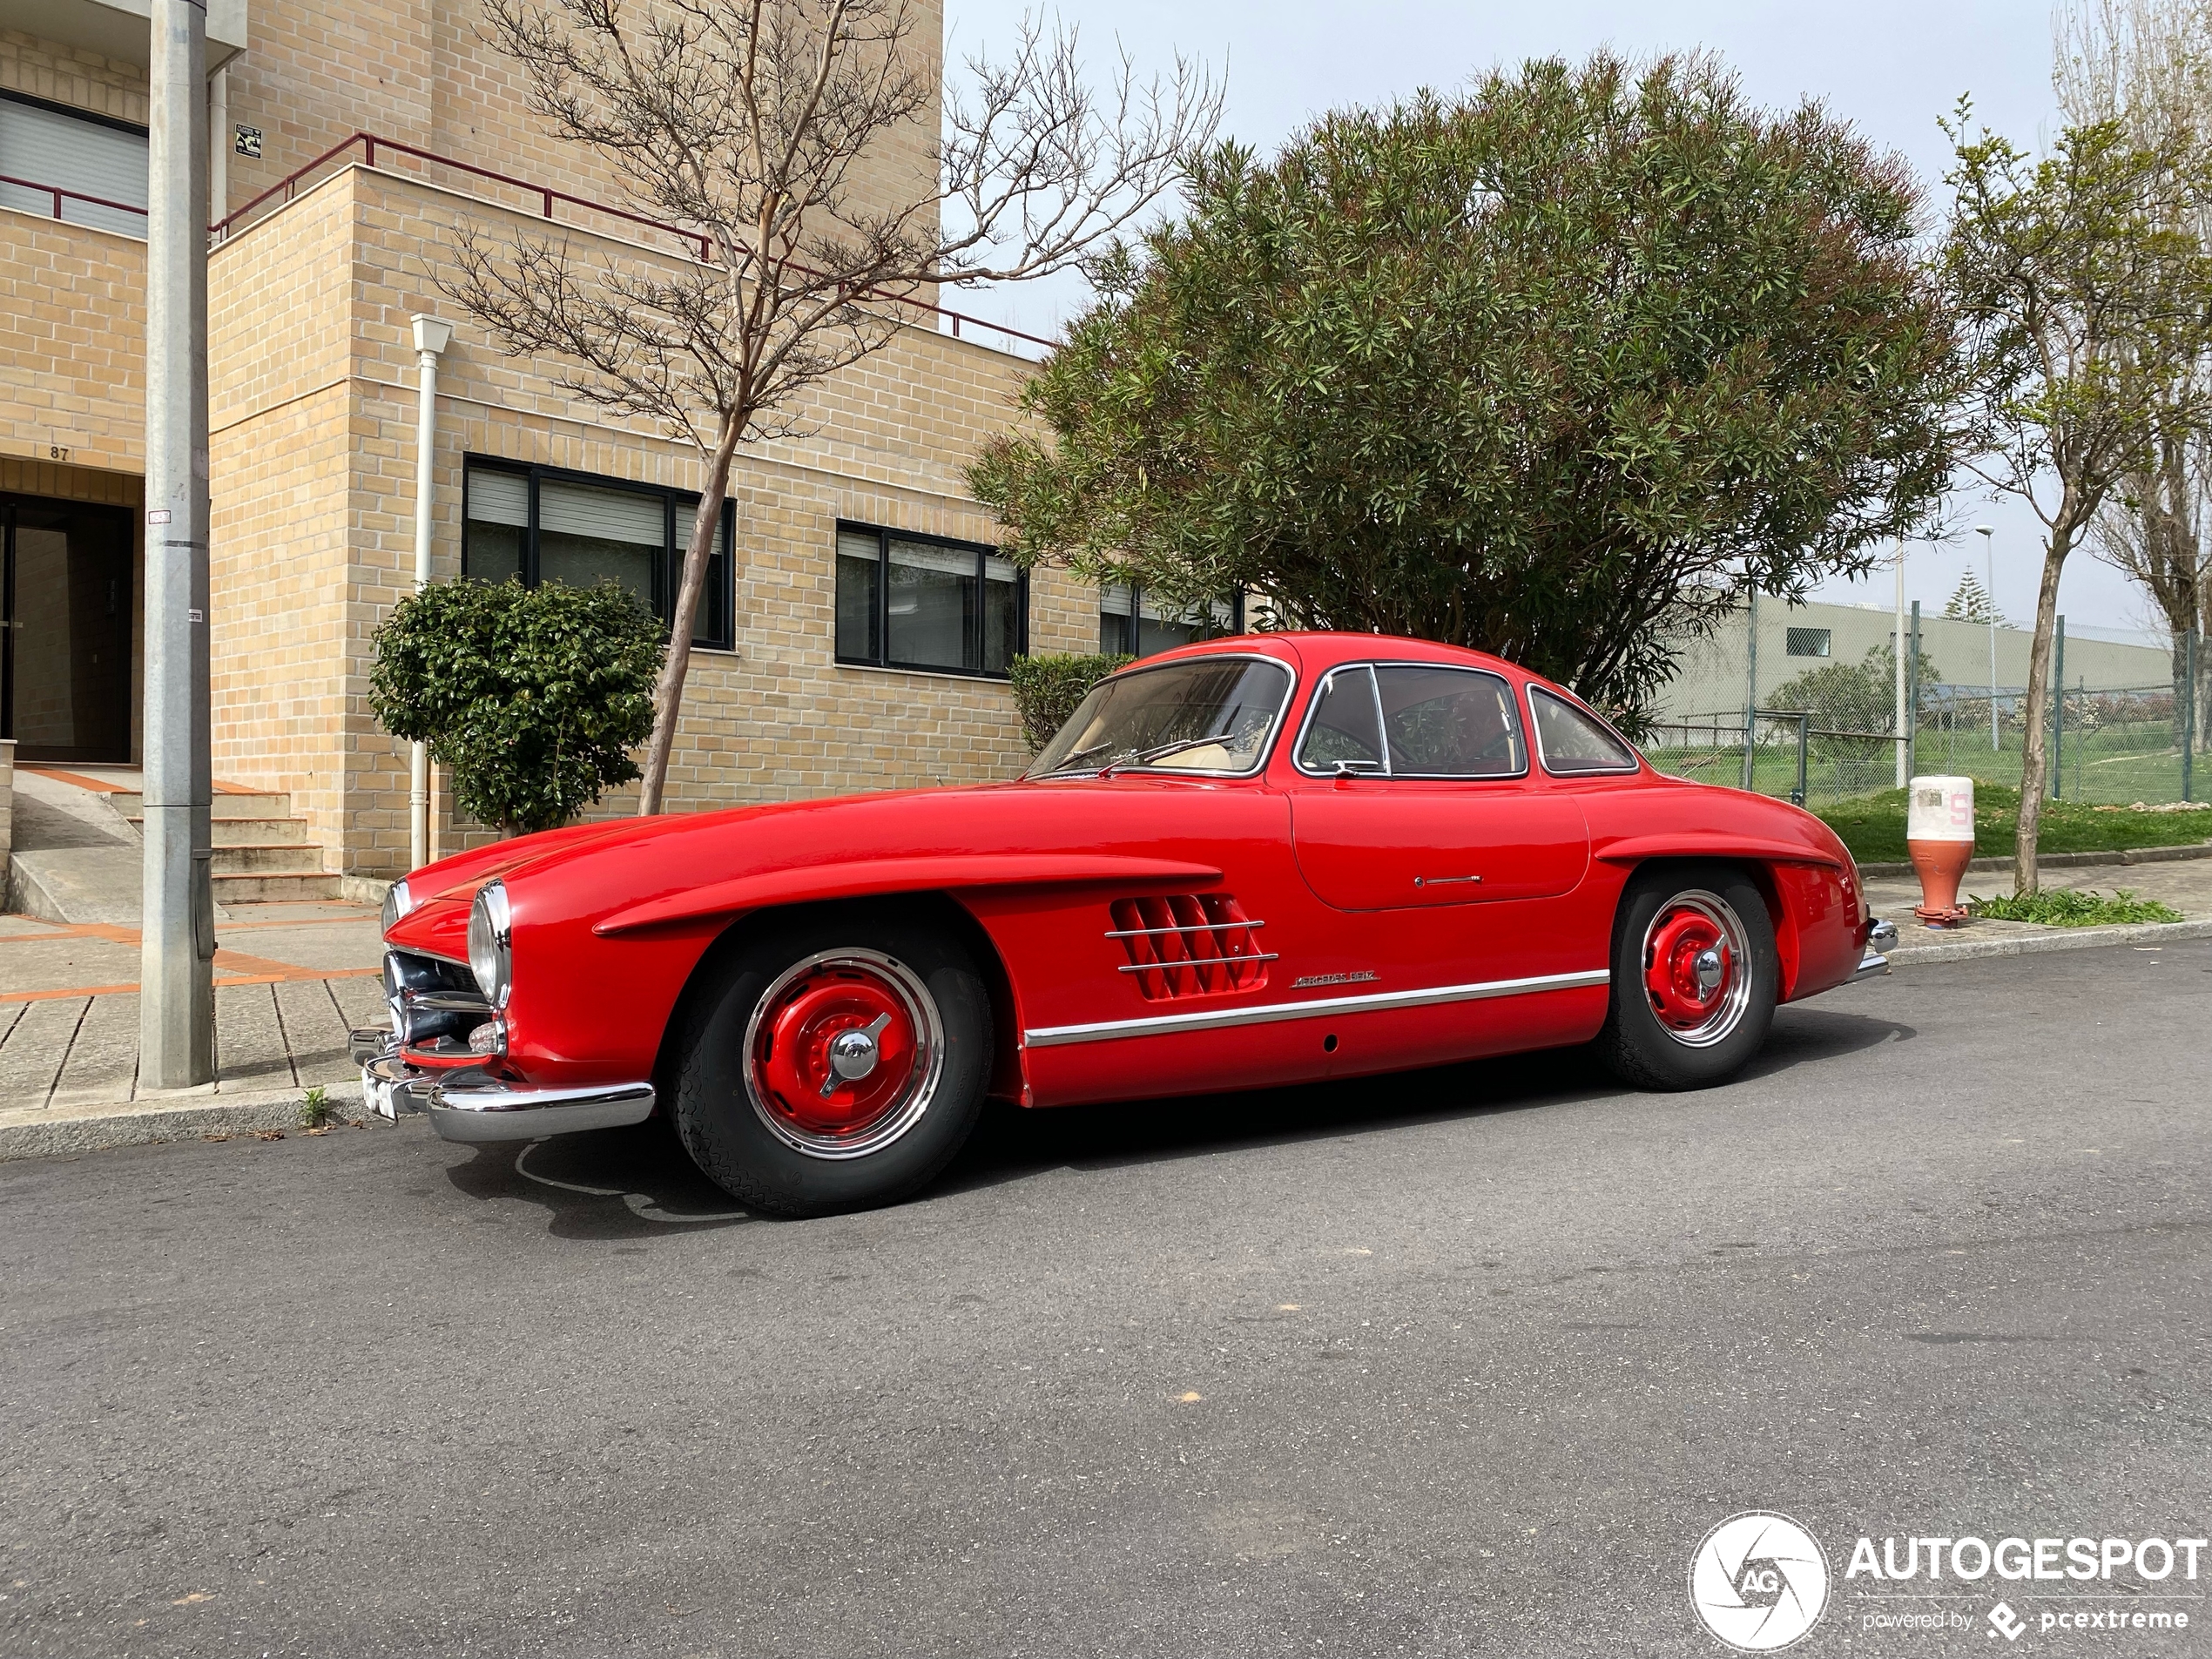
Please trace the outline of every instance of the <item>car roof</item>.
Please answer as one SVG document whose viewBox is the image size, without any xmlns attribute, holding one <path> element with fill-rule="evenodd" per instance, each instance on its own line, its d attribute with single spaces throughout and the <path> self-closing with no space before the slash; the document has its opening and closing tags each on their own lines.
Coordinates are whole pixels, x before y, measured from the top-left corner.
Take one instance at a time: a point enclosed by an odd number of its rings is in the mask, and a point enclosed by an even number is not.
<svg viewBox="0 0 2212 1659">
<path fill-rule="evenodd" d="M 1251 633 L 1194 643 L 1141 658 L 1133 667 L 1150 668 L 1169 662 L 1212 655 L 1269 655 L 1286 659 L 1292 666 L 1318 675 L 1343 663 L 1381 660 L 1417 662 L 1481 668 L 1521 678 L 1539 678 L 1494 655 L 1437 641 L 1374 633 L 1314 631 Z"/>
</svg>

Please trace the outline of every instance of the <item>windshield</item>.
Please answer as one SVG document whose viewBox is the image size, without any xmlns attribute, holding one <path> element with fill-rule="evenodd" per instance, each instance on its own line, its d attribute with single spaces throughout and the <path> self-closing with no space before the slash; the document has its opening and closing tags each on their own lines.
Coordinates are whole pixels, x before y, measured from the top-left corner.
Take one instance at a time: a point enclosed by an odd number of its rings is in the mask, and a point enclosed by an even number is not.
<svg viewBox="0 0 2212 1659">
<path fill-rule="evenodd" d="M 1030 779 L 1131 768 L 1219 775 L 1246 773 L 1257 770 L 1287 697 L 1292 678 L 1285 666 L 1271 661 L 1203 658 L 1121 674 L 1096 685 L 1026 773 Z"/>
</svg>

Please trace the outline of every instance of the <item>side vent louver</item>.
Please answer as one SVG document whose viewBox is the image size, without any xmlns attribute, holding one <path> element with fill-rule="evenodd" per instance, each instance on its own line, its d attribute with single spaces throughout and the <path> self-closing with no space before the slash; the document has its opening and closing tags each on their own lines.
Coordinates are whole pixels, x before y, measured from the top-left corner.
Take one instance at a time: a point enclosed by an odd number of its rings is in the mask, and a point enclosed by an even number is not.
<svg viewBox="0 0 2212 1659">
<path fill-rule="evenodd" d="M 1143 998 L 1151 1001 L 1177 1000 L 1258 988 L 1267 983 L 1267 964 L 1277 955 L 1261 949 L 1254 935 L 1265 923 L 1248 918 L 1233 896 L 1224 893 L 1120 899 L 1109 907 L 1114 926 L 1106 936 L 1120 942 L 1129 960 L 1118 971 L 1135 977 Z"/>
</svg>

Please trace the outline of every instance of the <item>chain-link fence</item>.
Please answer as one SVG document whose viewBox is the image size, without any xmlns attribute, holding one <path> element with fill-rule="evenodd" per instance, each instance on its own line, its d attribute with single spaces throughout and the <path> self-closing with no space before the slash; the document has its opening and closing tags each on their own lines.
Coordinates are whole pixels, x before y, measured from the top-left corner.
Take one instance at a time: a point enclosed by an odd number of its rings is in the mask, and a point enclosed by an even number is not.
<svg viewBox="0 0 2212 1659">
<path fill-rule="evenodd" d="M 1781 665 L 1764 675 L 1739 631 L 1730 663 L 1726 637 L 1701 645 L 1696 688 L 1709 696 L 1731 678 L 1759 693 L 1758 706 L 1675 714 L 1663 711 L 1642 745 L 1653 765 L 1669 773 L 1788 798 L 1817 808 L 1897 786 L 1901 756 L 1908 774 L 1948 773 L 2014 788 L 2020 783 L 2027 701 L 2023 686 L 1965 685 L 1939 678 L 1925 648 L 1908 658 L 1903 699 L 1909 745 L 1899 736 L 1896 658 L 1887 637 L 1859 655 L 1799 666 L 1796 628 L 1773 642 L 1785 646 Z M 2204 800 L 2212 791 L 2202 723 L 2174 684 L 2100 685 L 2083 680 L 2052 697 L 2046 716 L 2047 788 L 2059 798 L 2117 805 Z"/>
</svg>

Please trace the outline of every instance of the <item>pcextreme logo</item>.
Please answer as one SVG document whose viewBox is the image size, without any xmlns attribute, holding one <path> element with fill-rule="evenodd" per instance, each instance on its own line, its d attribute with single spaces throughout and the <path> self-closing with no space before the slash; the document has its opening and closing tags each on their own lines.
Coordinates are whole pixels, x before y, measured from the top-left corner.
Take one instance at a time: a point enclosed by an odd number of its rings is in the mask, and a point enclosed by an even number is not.
<svg viewBox="0 0 2212 1659">
<path fill-rule="evenodd" d="M 1756 1510 L 1732 1516 L 1710 1530 L 1693 1554 L 1689 1581 L 1690 1600 L 1702 1622 L 1718 1640 L 1743 1652 L 1771 1652 L 1788 1647 L 1806 1635 L 1818 1622 L 1829 1598 L 1829 1567 L 1824 1552 L 1807 1529 L 1785 1515 Z"/>
</svg>

